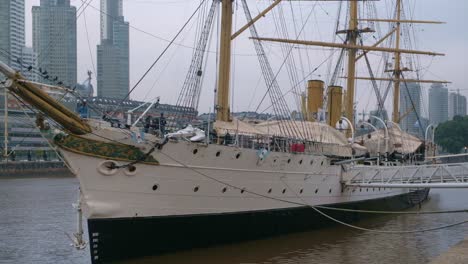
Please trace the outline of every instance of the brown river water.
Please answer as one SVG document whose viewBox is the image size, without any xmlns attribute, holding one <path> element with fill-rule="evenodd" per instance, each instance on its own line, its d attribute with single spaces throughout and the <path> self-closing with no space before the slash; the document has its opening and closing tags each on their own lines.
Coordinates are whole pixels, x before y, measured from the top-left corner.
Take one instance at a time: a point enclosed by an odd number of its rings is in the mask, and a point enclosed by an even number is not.
<svg viewBox="0 0 468 264">
<path fill-rule="evenodd" d="M 393 264 L 400 263 L 426 263 L 459 242 L 468 235 L 468 224 L 441 230 L 421 233 L 398 235 L 381 234 L 361 231 L 342 226 L 336 226 L 324 229 L 267 239 L 202 249 L 198 249 L 160 256 L 137 259 L 121 262 L 142 264 L 157 263 L 195 263 L 216 264 L 220 263 L 271 264 L 305 264 L 328 263 L 332 264 L 371 263 Z M 70 234 L 76 230 L 76 215 L 72 205 L 77 199 L 78 180 L 68 177 L 30 178 L 0 178 L 0 263 L 90 263 L 89 248 L 81 251 L 74 250 L 66 233 Z M 354 223 L 359 226 L 376 229 L 395 230 L 409 230 L 427 228 L 448 224 L 468 219 L 468 213 L 423 215 L 385 215 Z M 431 190 L 429 201 L 423 204 L 422 210 L 447 210 L 468 208 L 468 190 Z"/>
</svg>

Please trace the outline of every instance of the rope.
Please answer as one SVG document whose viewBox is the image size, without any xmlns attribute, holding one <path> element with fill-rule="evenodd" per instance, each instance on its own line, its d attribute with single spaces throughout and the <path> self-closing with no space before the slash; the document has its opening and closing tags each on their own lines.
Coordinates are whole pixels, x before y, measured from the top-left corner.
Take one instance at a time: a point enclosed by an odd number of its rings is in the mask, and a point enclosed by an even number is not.
<svg viewBox="0 0 468 264">
<path fill-rule="evenodd" d="M 166 52 L 172 45 L 174 42 L 197 13 L 202 6 L 203 4 L 206 0 L 203 0 L 198 6 L 192 14 L 179 30 L 175 36 L 172 39 L 161 53 L 155 60 L 152 64 L 137 82 L 127 94 L 119 103 L 114 109 L 113 114 L 112 112 L 111 117 L 115 112 L 129 96 L 138 86 L 149 73 Z"/>
<path fill-rule="evenodd" d="M 365 210 L 351 209 L 334 207 L 322 206 L 314 206 L 321 209 L 340 211 L 349 212 L 367 213 L 370 214 L 403 214 L 416 215 L 435 214 L 456 213 L 468 213 L 468 209 L 454 210 L 432 211 L 389 211 L 369 210 Z"/>
<path fill-rule="evenodd" d="M 426 232 L 439 230 L 448 228 L 468 223 L 468 220 L 461 221 L 446 225 L 444 225 L 432 228 L 411 230 L 383 230 L 371 229 L 358 226 L 347 223 L 332 217 L 317 208 L 329 209 L 328 207 L 320 206 L 313 206 L 304 202 L 299 196 L 294 192 L 295 196 L 303 202 L 297 202 L 269 196 L 254 192 L 228 183 L 210 176 L 192 168 L 172 157 L 172 156 L 161 151 L 160 153 L 179 164 L 188 169 L 191 170 L 200 175 L 211 180 L 238 190 L 243 190 L 248 193 L 261 197 L 277 201 L 288 203 L 294 205 L 306 206 L 311 208 L 318 213 L 332 221 L 340 224 L 354 229 L 376 233 L 395 234 L 404 234 Z M 335 208 L 338 210 L 352 210 L 350 209 L 343 209 Z M 283 181 L 282 182 L 290 189 L 288 185 Z M 357 210 L 354 212 L 365 211 L 363 210 Z M 462 212 L 467 212 L 468 210 L 462 210 Z M 371 212 L 379 212 L 377 211 L 368 211 Z M 386 211 L 381 213 L 387 213 Z"/>
</svg>

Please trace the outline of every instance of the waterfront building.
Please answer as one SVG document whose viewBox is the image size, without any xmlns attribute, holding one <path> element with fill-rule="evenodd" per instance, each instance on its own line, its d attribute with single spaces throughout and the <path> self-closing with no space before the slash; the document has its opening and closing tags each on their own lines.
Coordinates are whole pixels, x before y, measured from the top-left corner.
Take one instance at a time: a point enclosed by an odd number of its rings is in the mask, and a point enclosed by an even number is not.
<svg viewBox="0 0 468 264">
<path fill-rule="evenodd" d="M 435 83 L 431 85 L 429 92 L 429 119 L 430 123 L 436 125 L 444 122 L 448 120 L 448 89 L 441 84 Z"/>
<path fill-rule="evenodd" d="M 49 144 L 45 138 L 41 136 L 40 132 L 31 118 L 35 118 L 36 114 L 29 110 L 24 110 L 19 105 L 16 99 L 10 98 L 8 102 L 9 109 L 8 114 L 8 122 L 5 122 L 4 117 L 5 111 L 0 111 L 0 139 L 1 143 L 0 148 L 2 154 L 4 150 L 5 125 L 7 125 L 8 136 L 7 140 L 8 144 L 7 147 L 9 152 L 14 151 L 14 154 L 9 156 L 9 160 L 22 161 L 53 160 L 59 160 L 54 150 L 50 148 Z M 4 159 L 0 153 L 0 161 Z"/>
<path fill-rule="evenodd" d="M 123 99 L 127 94 L 129 90 L 129 23 L 124 20 L 123 13 L 123 5 L 122 0 L 101 0 L 101 41 L 97 48 L 97 80 L 98 96 L 103 97 L 119 99 Z"/>
<path fill-rule="evenodd" d="M 448 110 L 449 120 L 454 120 L 452 119 L 456 116 L 466 116 L 467 114 L 467 101 L 465 96 L 461 95 L 458 93 L 450 93 L 449 96 L 449 100 L 448 104 L 449 108 Z"/>
<path fill-rule="evenodd" d="M 41 82 L 53 84 L 59 81 L 63 82 L 63 85 L 73 87 L 77 81 L 77 39 L 76 16 L 76 8 L 70 5 L 70 0 L 40 0 L 40 6 L 32 7 L 33 27 L 33 48 L 37 55 L 37 63 L 43 74 L 40 79 Z"/>
<path fill-rule="evenodd" d="M 421 135 L 421 128 L 417 119 L 421 120 L 421 88 L 420 84 L 416 83 L 408 83 L 405 85 L 403 85 L 400 94 L 400 118 L 400 125 L 403 131 L 417 136 Z"/>
<path fill-rule="evenodd" d="M 25 5 L 24 0 L 0 0 L 0 60 L 17 70 L 21 70 L 21 67 L 17 60 L 21 58 L 22 50 L 25 44 Z"/>
</svg>

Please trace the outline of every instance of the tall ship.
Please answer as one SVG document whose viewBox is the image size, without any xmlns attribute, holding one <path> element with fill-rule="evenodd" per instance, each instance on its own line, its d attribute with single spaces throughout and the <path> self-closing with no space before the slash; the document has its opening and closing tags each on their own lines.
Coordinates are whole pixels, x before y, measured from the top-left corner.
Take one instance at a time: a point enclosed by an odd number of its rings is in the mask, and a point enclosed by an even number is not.
<svg viewBox="0 0 468 264">
<path fill-rule="evenodd" d="M 221 15 L 219 39 L 215 112 L 215 122 L 208 122 L 205 131 L 191 125 L 195 116 L 182 113 L 176 118 L 162 122 L 129 115 L 127 121 L 120 120 L 107 113 L 100 119 L 82 118 L 45 92 L 44 85 L 26 80 L 21 74 L 0 62 L 0 70 L 7 78 L 5 85 L 11 94 L 44 114 L 59 130 L 51 139 L 80 183 L 79 206 L 87 220 L 91 256 L 93 264 L 164 253 L 171 251 L 265 237 L 321 227 L 338 220 L 348 222 L 358 219 L 362 214 L 328 210 L 324 207 L 372 210 L 401 210 L 419 204 L 427 198 L 428 188 L 348 187 L 346 183 L 364 175 L 369 178 L 425 171 L 424 153 L 432 150 L 423 141 L 398 129 L 383 117 L 385 96 L 376 89 L 378 113 L 370 118 L 381 123 L 377 126 L 365 121 L 357 124 L 355 115 L 354 88 L 357 79 L 384 81 L 392 84 L 394 101 L 393 122 L 399 123 L 399 90 L 405 83 L 425 81 L 405 79 L 403 73 L 409 70 L 401 65 L 401 54 L 440 55 L 442 54 L 400 48 L 401 27 L 405 23 L 431 23 L 427 21 L 405 20 L 402 16 L 401 0 L 396 0 L 392 18 L 358 18 L 359 8 L 374 1 L 343 1 L 343 10 L 347 7 L 346 29 L 336 29 L 343 42 L 323 42 L 299 39 L 296 31 L 296 39 L 259 37 L 256 22 L 280 8 L 283 1 L 277 0 L 253 18 L 245 0 L 239 2 L 246 16 L 247 24 L 234 33 L 233 21 L 234 1 L 216 1 L 201 1 L 191 18 L 198 12 L 205 12 L 190 67 L 177 102 L 180 109 L 198 109 L 207 49 L 217 12 Z M 299 95 L 302 110 L 293 116 L 271 66 L 263 44 L 267 42 L 281 42 L 287 53 L 300 45 L 322 46 L 338 50 L 341 54 L 331 81 L 308 80 L 307 96 Z M 271 104 L 271 118 L 258 123 L 231 116 L 230 96 L 232 43 L 238 36 L 250 31 Z M 356 76 L 357 61 L 369 62 L 367 54 L 373 52 L 392 53 L 395 62 L 386 69 L 386 78 Z M 365 45 L 363 35 L 373 31 L 369 23 L 391 23 L 394 27 L 373 45 Z M 355 135 L 355 128 L 365 124 L 376 129 L 360 140 Z M 346 90 L 337 84 L 340 78 L 346 78 Z M 384 47 L 380 45 L 391 39 L 391 46 Z M 339 70 L 347 65 L 343 77 Z M 72 93 L 70 89 L 54 87 Z M 81 239 L 82 231 L 75 236 Z"/>
</svg>

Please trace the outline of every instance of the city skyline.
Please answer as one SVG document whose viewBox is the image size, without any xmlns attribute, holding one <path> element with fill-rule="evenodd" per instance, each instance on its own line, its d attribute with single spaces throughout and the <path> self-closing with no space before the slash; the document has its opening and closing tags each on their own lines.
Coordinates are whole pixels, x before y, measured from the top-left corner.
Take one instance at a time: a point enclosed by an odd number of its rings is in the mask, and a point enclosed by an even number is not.
<svg viewBox="0 0 468 264">
<path fill-rule="evenodd" d="M 134 85 L 154 59 L 164 47 L 180 26 L 195 8 L 193 3 L 180 3 L 168 5 L 145 1 L 123 1 L 125 18 L 132 23 L 130 43 L 132 47 L 130 51 L 130 63 L 131 67 L 130 84 Z M 429 79 L 449 80 L 454 82 L 449 87 L 464 87 L 468 77 L 460 70 L 467 67 L 467 61 L 458 59 L 468 55 L 467 46 L 468 39 L 454 30 L 457 26 L 465 23 L 468 19 L 461 16 L 448 16 L 436 11 L 442 6 L 453 14 L 459 13 L 463 6 L 468 6 L 465 1 L 455 1 L 450 6 L 431 0 L 418 5 L 415 14 L 416 18 L 434 19 L 445 21 L 451 26 L 442 25 L 418 27 L 418 32 L 424 40 L 423 45 L 420 49 L 433 50 L 447 53 L 446 57 L 436 58 L 434 62 L 423 66 L 432 65 L 430 71 L 425 70 L 421 72 Z M 191 51 L 188 47 L 193 45 L 193 39 L 180 38 L 176 46 L 181 52 L 170 51 L 162 60 L 160 64 L 164 65 L 171 61 L 173 65 L 163 70 L 161 65 L 132 93 L 132 99 L 147 100 L 157 95 L 161 95 L 164 101 L 174 103 L 178 95 L 173 95 L 180 89 L 182 80 L 174 80 L 173 76 L 179 76 L 183 79 Z M 85 80 L 89 69 L 93 70 L 93 60 L 96 65 L 96 46 L 99 42 L 100 36 L 99 24 L 100 14 L 94 7 L 99 8 L 98 0 L 94 0 L 79 19 L 78 24 L 79 43 L 78 48 L 79 57 L 78 82 Z M 258 71 L 251 68 L 257 67 L 256 57 L 248 57 L 253 51 L 243 48 L 250 47 L 251 43 L 245 44 L 248 34 L 241 36 L 235 52 L 237 61 L 250 60 L 241 65 L 253 65 L 242 68 L 237 68 L 235 76 L 246 76 Z M 242 99 L 242 95 L 253 85 L 258 82 L 257 78 L 245 77 L 242 80 L 237 77 L 236 84 L 237 89 L 233 100 L 238 103 L 233 107 L 233 111 L 250 110 L 249 103 Z M 201 112 L 207 112 L 213 100 L 211 83 L 204 90 L 201 99 Z M 369 108 L 366 103 L 358 100 L 358 111 Z M 367 93 L 367 88 L 357 91 L 356 99 Z M 422 98 L 427 98 L 427 85 L 424 85 Z M 323 58 L 313 58 L 312 65 L 318 64 Z M 329 22 L 317 14 L 320 24 Z M 392 110 L 388 104 L 391 100 L 390 95 L 386 102 L 386 109 Z M 261 96 L 260 92 L 252 95 L 257 99 Z M 72 1 L 77 6 L 81 6 L 81 1 Z M 262 10 L 263 5 L 258 3 L 256 9 Z M 284 90 L 288 89 L 289 85 L 281 84 Z M 245 22 L 240 18 L 237 27 Z M 88 34 L 85 29 L 85 20 L 88 25 Z M 427 117 L 427 108 L 421 114 Z M 38 1 L 26 1 L 28 5 Z M 333 3 L 325 3 L 325 9 Z M 87 34 L 92 47 L 88 47 L 88 38 Z M 209 72 L 214 72 L 214 68 L 210 67 Z M 152 89 L 153 85 L 157 80 L 156 87 Z M 214 78 L 212 73 L 209 78 Z"/>
</svg>

